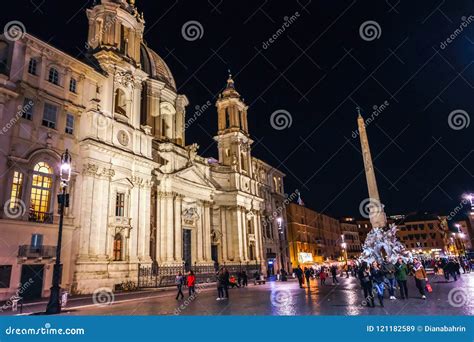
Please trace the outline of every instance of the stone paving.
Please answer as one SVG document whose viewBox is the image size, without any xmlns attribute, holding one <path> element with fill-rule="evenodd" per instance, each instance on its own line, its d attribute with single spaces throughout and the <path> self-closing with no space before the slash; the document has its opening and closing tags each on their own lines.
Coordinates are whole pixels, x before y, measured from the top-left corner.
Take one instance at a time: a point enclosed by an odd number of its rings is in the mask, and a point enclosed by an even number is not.
<svg viewBox="0 0 474 342">
<path fill-rule="evenodd" d="M 362 305 L 364 299 L 358 280 L 354 278 L 338 278 L 340 283 L 336 285 L 331 285 L 331 279 L 327 279 L 327 285 L 320 285 L 314 279 L 309 288 L 300 289 L 296 281 L 292 280 L 287 282 L 269 282 L 264 285 L 250 285 L 249 287 L 230 289 L 230 300 L 216 301 L 217 291 L 213 286 L 200 290 L 195 297 L 188 298 L 187 292 L 184 300 L 176 301 L 174 291 L 156 292 L 148 292 L 135 298 L 123 299 L 117 299 L 110 305 L 95 305 L 91 304 L 65 310 L 61 315 L 474 315 L 474 273 L 463 275 L 456 281 L 446 282 L 442 276 L 430 276 L 430 282 L 433 288 L 433 292 L 429 294 L 426 300 L 421 299 L 415 286 L 413 277 L 409 279 L 409 300 L 389 300 L 386 292 L 385 307 L 368 308 Z"/>
</svg>

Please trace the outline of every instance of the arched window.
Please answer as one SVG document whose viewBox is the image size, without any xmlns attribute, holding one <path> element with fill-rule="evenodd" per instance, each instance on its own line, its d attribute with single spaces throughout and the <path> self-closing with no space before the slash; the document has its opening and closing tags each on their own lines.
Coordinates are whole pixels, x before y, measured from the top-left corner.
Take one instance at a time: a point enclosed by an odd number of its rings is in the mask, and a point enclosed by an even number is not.
<svg viewBox="0 0 474 342">
<path fill-rule="evenodd" d="M 120 233 L 117 233 L 114 238 L 113 249 L 113 260 L 116 261 L 121 261 L 122 259 L 123 242 L 122 237 Z"/>
<path fill-rule="evenodd" d="M 59 72 L 53 67 L 49 69 L 48 81 L 56 85 L 59 85 Z"/>
<path fill-rule="evenodd" d="M 114 109 L 115 113 L 117 113 L 126 116 L 126 99 L 125 92 L 121 89 L 117 89 L 115 92 L 115 96 Z"/>
<path fill-rule="evenodd" d="M 33 75 L 37 75 L 37 60 L 33 58 L 32 57 L 29 61 L 28 68 L 28 73 L 32 74 Z"/>
<path fill-rule="evenodd" d="M 30 199 L 29 220 L 35 222 L 52 223 L 52 215 L 50 206 L 51 204 L 51 194 L 53 183 L 53 170 L 46 162 L 39 162 L 34 166 L 33 173 L 31 193 Z"/>
</svg>

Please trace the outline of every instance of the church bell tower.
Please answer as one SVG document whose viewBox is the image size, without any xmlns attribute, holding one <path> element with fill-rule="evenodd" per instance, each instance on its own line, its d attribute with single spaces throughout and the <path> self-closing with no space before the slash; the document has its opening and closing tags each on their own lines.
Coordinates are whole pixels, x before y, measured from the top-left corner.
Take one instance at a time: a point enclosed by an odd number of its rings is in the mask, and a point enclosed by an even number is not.
<svg viewBox="0 0 474 342">
<path fill-rule="evenodd" d="M 241 98 L 235 87 L 234 81 L 230 72 L 226 87 L 219 96 L 216 104 L 218 115 L 218 130 L 217 135 L 214 139 L 218 142 L 219 160 L 220 164 L 232 167 L 234 171 L 245 174 L 251 177 L 252 168 L 251 167 L 251 145 L 253 142 L 250 138 L 248 131 L 247 116 L 247 111 L 248 107 Z"/>
<path fill-rule="evenodd" d="M 127 60 L 131 65 L 138 66 L 140 63 L 140 45 L 143 41 L 144 23 L 143 14 L 138 13 L 134 0 L 100 0 L 100 3 L 95 4 L 92 8 L 87 10 L 87 15 L 89 23 L 89 28 L 87 44 L 90 53 L 97 55 L 97 53 L 103 51 L 115 53 L 118 57 Z"/>
</svg>

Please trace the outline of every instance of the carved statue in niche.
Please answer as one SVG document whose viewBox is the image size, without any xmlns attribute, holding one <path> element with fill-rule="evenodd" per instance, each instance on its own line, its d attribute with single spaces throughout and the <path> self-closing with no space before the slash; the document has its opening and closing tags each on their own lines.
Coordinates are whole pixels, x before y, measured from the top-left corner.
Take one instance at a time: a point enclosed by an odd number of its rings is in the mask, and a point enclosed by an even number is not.
<svg viewBox="0 0 474 342">
<path fill-rule="evenodd" d="M 231 166 L 234 171 L 237 169 L 238 161 L 238 159 L 236 153 L 234 152 L 232 156 L 231 162 Z"/>
<path fill-rule="evenodd" d="M 188 154 L 188 159 L 187 166 L 189 166 L 193 165 L 197 156 L 197 150 L 199 149 L 199 145 L 196 143 L 194 143 L 186 147 Z"/>
<path fill-rule="evenodd" d="M 116 89 L 115 96 L 115 101 L 114 112 L 122 115 L 126 116 L 126 97 L 125 92 L 121 89 Z"/>
<path fill-rule="evenodd" d="M 211 232 L 211 242 L 215 244 L 220 242 L 222 234 L 221 231 L 214 229 L 212 229 Z"/>
</svg>

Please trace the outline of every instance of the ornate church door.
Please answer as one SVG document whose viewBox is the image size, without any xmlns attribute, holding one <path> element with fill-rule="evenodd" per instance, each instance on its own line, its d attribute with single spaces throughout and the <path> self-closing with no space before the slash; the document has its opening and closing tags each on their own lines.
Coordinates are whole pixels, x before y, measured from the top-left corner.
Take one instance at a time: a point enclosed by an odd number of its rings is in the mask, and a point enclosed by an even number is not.
<svg viewBox="0 0 474 342">
<path fill-rule="evenodd" d="M 192 261 L 191 252 L 192 252 L 191 247 L 191 230 L 189 229 L 183 229 L 183 245 L 182 243 L 183 249 L 183 259 L 185 263 L 185 270 L 188 271 L 190 270 L 192 265 Z"/>
</svg>

